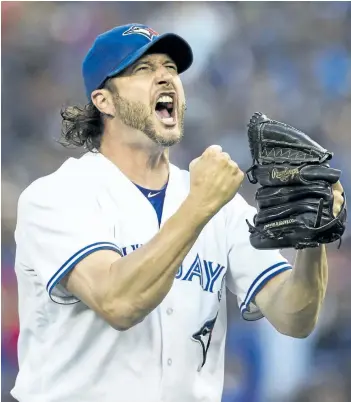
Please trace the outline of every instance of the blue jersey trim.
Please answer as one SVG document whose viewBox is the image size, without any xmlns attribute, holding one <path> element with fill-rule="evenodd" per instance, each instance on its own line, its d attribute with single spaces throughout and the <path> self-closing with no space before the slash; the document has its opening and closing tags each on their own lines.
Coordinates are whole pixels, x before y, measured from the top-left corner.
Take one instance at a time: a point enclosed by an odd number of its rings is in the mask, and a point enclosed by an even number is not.
<svg viewBox="0 0 351 402">
<path fill-rule="evenodd" d="M 51 299 L 55 302 L 52 297 L 51 293 L 53 289 L 66 274 L 71 270 L 82 260 L 90 254 L 97 251 L 102 250 L 109 250 L 116 251 L 119 255 L 123 256 L 122 252 L 119 247 L 112 243 L 108 242 L 98 242 L 87 246 L 83 248 L 77 252 L 64 263 L 55 273 L 50 279 L 47 284 L 46 289 Z"/>
<path fill-rule="evenodd" d="M 292 266 L 286 262 L 280 262 L 268 268 L 259 275 L 254 281 L 250 287 L 243 302 L 241 303 L 240 307 L 241 313 L 244 319 L 249 321 L 253 320 L 257 320 L 263 317 L 263 315 L 261 312 L 253 313 L 250 318 L 249 306 L 252 301 L 256 295 L 264 286 L 267 282 L 275 276 L 287 270 L 292 269 Z"/>
</svg>

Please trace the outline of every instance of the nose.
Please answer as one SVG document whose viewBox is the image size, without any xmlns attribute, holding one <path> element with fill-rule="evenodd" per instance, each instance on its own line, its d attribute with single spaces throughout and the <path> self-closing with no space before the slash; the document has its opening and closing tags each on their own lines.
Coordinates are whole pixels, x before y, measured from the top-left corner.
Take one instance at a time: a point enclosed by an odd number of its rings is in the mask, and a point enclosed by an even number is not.
<svg viewBox="0 0 351 402">
<path fill-rule="evenodd" d="M 156 77 L 155 75 L 157 85 L 164 85 L 168 86 L 172 82 L 173 76 L 165 66 L 161 66 L 157 69 L 156 73 Z"/>
</svg>

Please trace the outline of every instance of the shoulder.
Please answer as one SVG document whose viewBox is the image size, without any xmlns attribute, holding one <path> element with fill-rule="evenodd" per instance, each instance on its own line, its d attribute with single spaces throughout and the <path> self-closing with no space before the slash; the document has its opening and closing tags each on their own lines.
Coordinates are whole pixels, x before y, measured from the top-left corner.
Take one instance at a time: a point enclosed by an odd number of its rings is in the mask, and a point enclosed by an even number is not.
<svg viewBox="0 0 351 402">
<path fill-rule="evenodd" d="M 230 212 L 236 214 L 240 214 L 244 211 L 255 207 L 251 206 L 240 193 L 237 193 L 232 200 L 228 203 L 227 208 Z"/>
<path fill-rule="evenodd" d="M 185 182 L 189 182 L 190 180 L 190 174 L 188 170 L 182 169 L 175 165 L 171 163 L 169 164 L 170 168 L 170 171 L 174 176 L 180 180 L 182 180 Z"/>
<path fill-rule="evenodd" d="M 190 187 L 190 175 L 189 171 L 180 168 L 172 164 L 170 164 L 170 179 L 169 184 L 172 185 L 177 185 L 177 187 L 183 187 L 184 190 L 189 191 Z"/>
<path fill-rule="evenodd" d="M 19 198 L 18 205 L 19 209 L 27 205 L 40 203 L 41 205 L 50 204 L 58 204 L 66 199 L 76 198 L 77 196 L 84 197 L 87 193 L 94 194 L 94 184 L 97 170 L 94 167 L 89 155 L 86 154 L 80 158 L 69 158 L 54 172 L 46 176 L 39 178 L 30 184 L 21 194 Z"/>
<path fill-rule="evenodd" d="M 226 221 L 232 225 L 236 225 L 240 224 L 246 220 L 244 219 L 248 219 L 251 221 L 257 212 L 256 208 L 246 201 L 244 197 L 241 194 L 237 193 L 231 201 L 223 208 L 223 212 L 226 218 Z"/>
</svg>

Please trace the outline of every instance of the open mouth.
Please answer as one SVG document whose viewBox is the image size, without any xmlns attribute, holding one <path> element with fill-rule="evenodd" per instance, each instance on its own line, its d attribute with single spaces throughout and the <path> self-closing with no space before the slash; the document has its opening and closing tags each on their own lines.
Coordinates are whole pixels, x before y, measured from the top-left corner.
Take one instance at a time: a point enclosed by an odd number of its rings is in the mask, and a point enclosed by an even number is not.
<svg viewBox="0 0 351 402">
<path fill-rule="evenodd" d="M 176 121 L 175 114 L 175 101 L 174 94 L 161 94 L 158 98 L 156 103 L 155 110 L 156 114 L 161 122 L 165 124 L 166 125 L 175 125 Z"/>
</svg>

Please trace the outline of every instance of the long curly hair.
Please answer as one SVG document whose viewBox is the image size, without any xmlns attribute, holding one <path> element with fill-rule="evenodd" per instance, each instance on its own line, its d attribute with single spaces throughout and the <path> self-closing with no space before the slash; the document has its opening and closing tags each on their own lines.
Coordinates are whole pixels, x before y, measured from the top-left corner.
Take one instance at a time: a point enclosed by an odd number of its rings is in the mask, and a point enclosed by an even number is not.
<svg viewBox="0 0 351 402">
<path fill-rule="evenodd" d="M 59 143 L 65 147 L 72 148 L 83 147 L 92 152 L 100 149 L 104 126 L 104 116 L 91 101 L 89 103 L 83 106 L 75 105 L 66 107 L 61 109 L 60 113 L 62 120 L 61 137 Z M 104 83 L 103 88 L 107 89 L 112 92 L 116 92 L 116 88 L 112 84 L 110 78 Z"/>
</svg>

